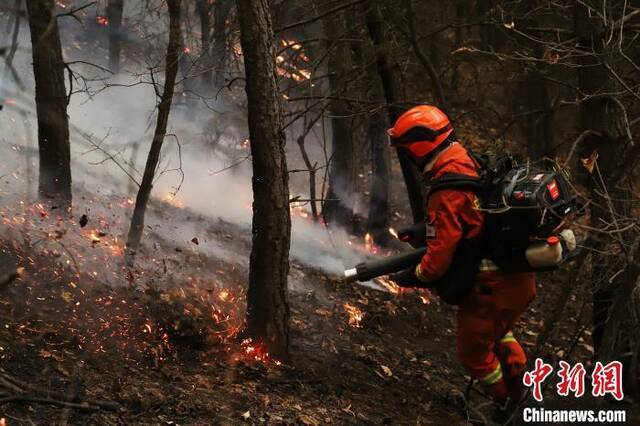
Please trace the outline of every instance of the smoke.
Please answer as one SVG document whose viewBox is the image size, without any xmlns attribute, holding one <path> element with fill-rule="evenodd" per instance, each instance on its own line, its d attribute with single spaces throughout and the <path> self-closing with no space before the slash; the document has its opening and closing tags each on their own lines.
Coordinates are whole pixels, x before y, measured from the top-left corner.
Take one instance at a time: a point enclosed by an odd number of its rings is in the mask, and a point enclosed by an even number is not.
<svg viewBox="0 0 640 426">
<path fill-rule="evenodd" d="M 183 214 L 168 217 L 159 209 L 152 209 L 147 215 L 146 223 L 153 232 L 178 247 L 194 250 L 193 238 L 198 238 L 197 250 L 222 260 L 246 266 L 252 213 L 251 161 L 247 144 L 246 114 L 242 105 L 244 93 L 240 90 L 190 106 L 181 95 L 175 97 L 161 162 L 151 197 L 183 208 Z M 84 76 L 107 78 L 103 81 L 84 81 L 89 91 L 73 94 L 68 109 L 71 128 L 74 203 L 77 213 L 97 211 L 96 199 L 107 201 L 115 196 L 134 197 L 137 188 L 132 179 L 140 180 L 155 126 L 156 95 L 148 75 L 130 75 L 107 76 L 94 67 L 81 65 L 73 68 Z M 37 181 L 37 133 L 28 29 L 23 25 L 20 35 L 20 46 L 14 64 L 28 89 L 20 91 L 13 81 L 5 76 L 0 94 L 6 98 L 4 110 L 0 112 L 0 138 L 2 142 L 1 175 L 6 176 L 2 191 L 3 202 L 13 199 L 34 197 L 34 188 L 27 183 Z M 343 230 L 331 229 L 294 214 L 292 218 L 291 259 L 331 274 L 340 274 L 344 269 L 360 262 L 364 255 L 350 246 L 351 237 Z M 232 236 L 245 240 L 245 248 L 236 253 L 210 230 L 225 222 L 244 232 Z M 67 58 L 104 61 L 104 57 L 86 58 L 86 49 L 65 50 Z M 308 190 L 303 184 L 305 179 L 292 179 L 291 193 L 307 195 Z M 127 213 L 120 208 L 119 212 L 121 228 L 113 232 L 124 237 L 128 224 Z M 71 32 L 78 24 L 70 23 L 63 27 L 64 45 L 69 46 L 72 39 Z M 310 149 L 311 160 L 323 164 L 321 149 Z M 293 164 L 299 154 L 293 146 L 289 146 L 288 153 Z"/>
</svg>

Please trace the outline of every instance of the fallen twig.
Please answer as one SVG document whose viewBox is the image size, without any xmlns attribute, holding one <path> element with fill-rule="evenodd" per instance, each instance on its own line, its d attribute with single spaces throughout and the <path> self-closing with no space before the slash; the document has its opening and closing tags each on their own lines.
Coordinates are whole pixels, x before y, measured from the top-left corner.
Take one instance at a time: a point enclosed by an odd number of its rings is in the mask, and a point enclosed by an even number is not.
<svg viewBox="0 0 640 426">
<path fill-rule="evenodd" d="M 87 411 L 98 411 L 103 407 L 93 406 L 85 402 L 75 403 L 47 398 L 28 395 L 20 394 L 22 395 L 15 395 L 3 398 L 0 398 L 0 404 L 11 402 L 30 402 L 54 405 L 62 407 L 73 408 L 82 410 Z"/>
<path fill-rule="evenodd" d="M 43 390 L 35 386 L 23 382 L 5 373 L 0 373 L 0 386 L 12 391 L 13 393 L 4 392 L 0 391 L 0 404 L 11 402 L 30 402 L 55 405 L 57 406 L 91 411 L 104 410 L 117 412 L 120 408 L 119 404 L 110 401 L 86 399 L 64 393 L 47 390 Z"/>
</svg>

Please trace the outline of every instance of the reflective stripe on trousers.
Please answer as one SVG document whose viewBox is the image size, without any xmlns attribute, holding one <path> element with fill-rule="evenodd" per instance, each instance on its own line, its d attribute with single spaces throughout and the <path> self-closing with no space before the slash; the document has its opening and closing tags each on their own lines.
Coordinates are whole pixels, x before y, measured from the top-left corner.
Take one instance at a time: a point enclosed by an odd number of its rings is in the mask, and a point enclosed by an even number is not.
<svg viewBox="0 0 640 426">
<path fill-rule="evenodd" d="M 492 261 L 488 259 L 482 259 L 480 263 L 479 270 L 481 272 L 495 271 L 499 271 L 499 267 Z"/>
</svg>

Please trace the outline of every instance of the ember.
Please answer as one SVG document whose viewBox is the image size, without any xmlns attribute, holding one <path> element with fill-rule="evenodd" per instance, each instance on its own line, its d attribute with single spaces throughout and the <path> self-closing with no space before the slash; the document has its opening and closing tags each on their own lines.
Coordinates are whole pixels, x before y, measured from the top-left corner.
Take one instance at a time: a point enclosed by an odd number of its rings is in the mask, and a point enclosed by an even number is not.
<svg viewBox="0 0 640 426">
<path fill-rule="evenodd" d="M 245 361 L 259 362 L 266 364 L 272 364 L 276 366 L 281 366 L 282 362 L 274 359 L 270 357 L 266 347 L 263 342 L 257 342 L 252 339 L 248 338 L 241 341 L 239 350 L 235 351 L 232 356 L 232 360 L 236 362 Z"/>
</svg>

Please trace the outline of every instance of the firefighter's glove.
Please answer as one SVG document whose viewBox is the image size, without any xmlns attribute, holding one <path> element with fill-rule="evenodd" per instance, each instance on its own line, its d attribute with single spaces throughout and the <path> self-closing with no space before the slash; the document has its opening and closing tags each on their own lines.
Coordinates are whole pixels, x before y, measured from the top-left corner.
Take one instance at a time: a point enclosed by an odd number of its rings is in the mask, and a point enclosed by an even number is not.
<svg viewBox="0 0 640 426">
<path fill-rule="evenodd" d="M 389 279 L 394 282 L 401 287 L 424 287 L 425 283 L 418 278 L 416 274 L 416 267 L 414 266 L 397 273 L 390 274 Z"/>
</svg>

